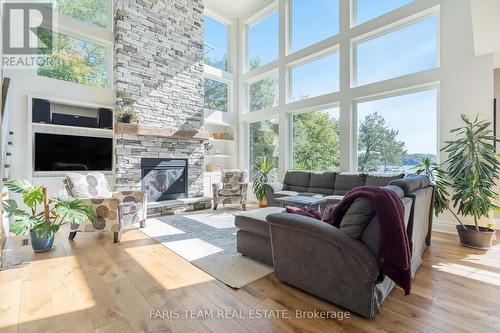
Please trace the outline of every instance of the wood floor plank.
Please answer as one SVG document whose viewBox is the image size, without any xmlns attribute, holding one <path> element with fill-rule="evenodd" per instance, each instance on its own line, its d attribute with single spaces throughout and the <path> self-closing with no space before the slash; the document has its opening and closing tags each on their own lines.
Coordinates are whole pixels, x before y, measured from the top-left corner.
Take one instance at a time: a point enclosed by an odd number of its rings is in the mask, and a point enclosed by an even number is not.
<svg viewBox="0 0 500 333">
<path fill-rule="evenodd" d="M 272 274 L 238 290 L 228 287 L 136 229 L 124 233 L 120 244 L 113 244 L 111 234 L 101 233 L 78 234 L 74 241 L 69 241 L 65 232 L 57 234 L 55 251 L 35 255 L 29 246 L 22 246 L 19 240 L 9 239 L 6 249 L 10 258 L 23 257 L 23 264 L 0 270 L 0 332 L 199 332 L 204 333 L 217 332 L 359 332 L 364 333 L 399 332 L 447 332 L 451 331 L 490 332 L 500 331 L 500 249 L 496 248 L 487 252 L 464 248 L 458 244 L 456 236 L 434 232 L 432 245 L 423 255 L 424 261 L 416 276 L 411 296 L 404 296 L 400 289 L 393 290 L 383 305 L 381 314 L 370 320 L 352 314 L 351 318 L 342 320 L 282 318 L 269 317 L 253 319 L 238 315 L 260 310 L 285 310 L 294 315 L 296 310 L 343 311 L 345 310 L 281 282 Z M 168 317 L 174 312 L 180 314 L 179 318 Z M 187 319 L 185 310 L 194 310 Z M 212 311 L 212 316 L 202 316 L 208 310 Z M 217 318 L 217 313 L 223 313 L 225 319 Z M 151 314 L 164 314 L 154 319 Z M 200 321 L 192 317 L 201 314 Z"/>
</svg>

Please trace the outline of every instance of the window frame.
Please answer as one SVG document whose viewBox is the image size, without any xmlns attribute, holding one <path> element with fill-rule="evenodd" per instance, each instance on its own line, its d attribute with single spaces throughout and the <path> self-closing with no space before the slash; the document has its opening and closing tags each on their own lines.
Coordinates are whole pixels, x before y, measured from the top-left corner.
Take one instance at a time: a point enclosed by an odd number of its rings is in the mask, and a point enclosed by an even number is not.
<svg viewBox="0 0 500 333">
<path fill-rule="evenodd" d="M 325 49 L 321 51 L 299 59 L 299 60 L 294 61 L 287 64 L 287 89 L 286 102 L 287 104 L 294 103 L 302 101 L 302 100 L 292 100 L 293 84 L 293 69 L 306 65 L 326 57 L 337 54 L 339 55 L 339 75 L 338 79 L 339 85 L 339 90 L 329 92 L 325 94 L 318 95 L 310 97 L 304 100 L 315 98 L 339 92 L 341 88 L 340 85 L 340 45 L 338 44 L 332 47 Z"/>
<path fill-rule="evenodd" d="M 436 45 L 436 67 L 429 70 L 439 69 L 441 65 L 440 62 L 440 47 L 441 43 L 440 38 L 440 12 L 435 8 L 431 8 L 430 10 L 421 12 L 390 24 L 368 32 L 350 40 L 351 56 L 350 62 L 351 68 L 351 76 L 350 80 L 352 88 L 378 83 L 396 78 L 398 78 L 409 75 L 414 75 L 423 71 L 419 71 L 408 74 L 401 75 L 396 77 L 385 79 L 374 82 L 361 85 L 358 85 L 358 78 L 357 67 L 358 63 L 357 46 L 361 44 L 378 38 L 424 21 L 427 19 L 434 17 L 436 18 Z"/>
<path fill-rule="evenodd" d="M 259 69 L 259 68 L 266 67 L 273 65 L 278 61 L 280 57 L 280 53 L 278 48 L 278 58 L 268 63 L 263 64 L 257 68 L 253 69 L 254 70 L 250 69 L 250 31 L 253 26 L 255 26 L 276 12 L 277 12 L 278 16 L 278 24 L 281 25 L 282 15 L 277 1 L 270 4 L 249 18 L 243 21 L 243 35 L 242 37 L 244 41 L 243 54 L 243 61 L 242 61 L 244 73 L 252 72 Z M 278 36 L 278 43 L 280 43 L 280 36 Z"/>
<path fill-rule="evenodd" d="M 232 80 L 225 79 L 221 77 L 216 77 L 212 75 L 209 74 L 211 73 L 204 72 L 203 77 L 203 89 L 204 91 L 205 84 L 205 80 L 210 80 L 225 84 L 227 85 L 227 112 L 225 111 L 211 109 L 205 108 L 205 93 L 204 95 L 203 106 L 204 112 L 220 112 L 224 114 L 234 113 L 233 101 L 234 103 L 233 92 L 234 88 L 233 85 L 234 85 Z"/>
<path fill-rule="evenodd" d="M 274 69 L 255 76 L 245 82 L 244 87 L 245 85 L 245 99 L 247 102 L 246 106 L 245 113 L 254 113 L 264 111 L 278 107 L 280 104 L 280 100 L 279 91 L 280 87 L 279 76 L 279 72 L 278 68 Z M 250 92 L 250 88 L 252 84 L 268 78 L 274 76 L 278 77 L 278 87 L 277 104 L 271 107 L 253 111 L 250 110 L 251 97 Z"/>
<path fill-rule="evenodd" d="M 287 136 L 290 147 L 289 148 L 289 153 L 287 157 L 287 161 L 290 170 L 295 171 L 294 166 L 294 146 L 293 117 L 301 114 L 319 112 L 324 111 L 329 109 L 338 108 L 339 110 L 339 123 L 340 133 L 342 132 L 340 118 L 340 102 L 336 102 L 331 104 L 319 105 L 306 109 L 301 109 L 290 112 L 288 112 L 286 116 L 288 132 L 287 130 Z M 342 137 L 343 136 L 339 135 L 339 141 L 341 145 Z M 340 148 L 339 150 L 339 159 L 340 157 Z"/>
<path fill-rule="evenodd" d="M 436 122 L 437 126 L 436 131 L 436 162 L 441 164 L 441 160 L 439 152 L 440 132 L 439 120 L 440 110 L 440 82 L 433 82 L 420 86 L 408 87 L 410 88 L 393 91 L 388 91 L 388 92 L 376 95 L 362 97 L 357 99 L 352 102 L 353 118 L 353 134 L 352 138 L 353 144 L 357 152 L 358 142 L 358 105 L 366 102 L 375 101 L 408 95 L 416 93 L 435 90 L 436 92 Z M 358 153 L 353 155 L 354 167 L 353 171 L 358 172 L 359 168 L 358 161 Z"/>
<path fill-rule="evenodd" d="M 357 171 L 357 121 L 355 111 L 356 101 L 375 96 L 385 96 L 432 85 L 439 85 L 443 75 L 440 66 L 440 49 L 441 45 L 440 32 L 440 24 L 441 6 L 438 2 L 414 1 L 361 24 L 352 26 L 352 0 L 340 0 L 340 29 L 339 34 L 291 53 L 291 23 L 290 0 L 277 0 L 263 8 L 255 8 L 241 18 L 238 23 L 239 30 L 238 41 L 241 51 L 239 55 L 237 87 L 238 102 L 236 108 L 240 127 L 239 138 L 239 147 L 242 152 L 239 157 L 239 164 L 243 167 L 248 167 L 248 123 L 277 117 L 279 122 L 279 145 L 280 175 L 291 169 L 293 156 L 290 139 L 293 134 L 289 119 L 292 114 L 306 110 L 317 110 L 337 104 L 339 108 L 340 142 L 340 171 Z M 353 43 L 378 33 L 383 34 L 423 17 L 435 15 L 437 19 L 437 67 L 423 72 L 418 72 L 362 86 L 356 86 L 353 82 L 355 66 L 353 59 Z M 339 51 L 339 91 L 294 102 L 289 101 L 291 80 L 290 67 L 314 58 L 335 48 Z M 255 22 L 278 7 L 280 20 L 279 33 L 279 57 L 276 61 L 259 67 L 251 71 L 248 70 L 248 35 L 247 24 Z M 259 112 L 248 112 L 248 100 L 247 83 L 272 71 L 279 71 L 279 105 Z M 439 104 L 437 112 L 439 117 Z M 439 88 L 437 92 L 439 99 Z"/>
<path fill-rule="evenodd" d="M 107 84 L 106 87 L 94 87 L 79 83 L 38 75 L 38 65 L 33 68 L 32 72 L 35 77 L 50 80 L 54 80 L 78 87 L 83 87 L 100 91 L 113 89 L 114 84 L 113 80 L 114 60 L 114 51 L 113 12 L 113 6 L 112 2 L 108 1 L 108 10 L 110 11 L 108 17 L 108 27 L 106 28 L 100 27 L 96 25 L 83 22 L 72 17 L 60 14 L 55 8 L 53 14 L 54 22 L 53 31 L 56 33 L 66 35 L 80 40 L 84 40 L 105 48 L 107 57 L 106 62 L 106 69 L 108 76 Z"/>
<path fill-rule="evenodd" d="M 204 66 L 213 68 L 214 70 L 221 71 L 229 73 L 233 73 L 234 71 L 232 44 L 232 35 L 233 23 L 229 20 L 222 16 L 206 8 L 203 13 L 204 17 L 207 16 L 213 20 L 217 22 L 226 26 L 227 30 L 226 41 L 227 39 L 227 48 L 226 52 L 227 56 L 227 69 L 223 70 L 204 63 L 204 58 L 202 62 Z"/>
</svg>

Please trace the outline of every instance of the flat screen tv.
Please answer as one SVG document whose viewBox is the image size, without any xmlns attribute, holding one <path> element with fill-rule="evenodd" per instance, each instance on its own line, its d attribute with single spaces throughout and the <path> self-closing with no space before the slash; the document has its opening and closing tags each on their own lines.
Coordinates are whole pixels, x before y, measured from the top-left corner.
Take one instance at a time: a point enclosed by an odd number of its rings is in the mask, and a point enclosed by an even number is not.
<svg viewBox="0 0 500 333">
<path fill-rule="evenodd" d="M 112 167 L 113 142 L 111 138 L 103 138 L 80 136 L 35 133 L 35 171 L 111 171 Z"/>
</svg>

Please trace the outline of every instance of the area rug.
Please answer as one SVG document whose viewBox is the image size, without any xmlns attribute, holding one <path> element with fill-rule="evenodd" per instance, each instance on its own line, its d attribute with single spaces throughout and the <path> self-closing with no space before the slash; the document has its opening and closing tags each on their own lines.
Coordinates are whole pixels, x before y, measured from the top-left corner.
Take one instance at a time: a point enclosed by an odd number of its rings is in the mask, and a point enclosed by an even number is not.
<svg viewBox="0 0 500 333">
<path fill-rule="evenodd" d="M 140 229 L 147 235 L 190 262 L 210 275 L 233 288 L 241 288 L 271 273 L 273 268 L 243 256 L 236 251 L 236 235 L 237 229 L 234 223 L 237 212 L 204 212 L 197 213 L 187 213 L 180 215 L 174 215 L 148 219 L 146 228 Z"/>
</svg>

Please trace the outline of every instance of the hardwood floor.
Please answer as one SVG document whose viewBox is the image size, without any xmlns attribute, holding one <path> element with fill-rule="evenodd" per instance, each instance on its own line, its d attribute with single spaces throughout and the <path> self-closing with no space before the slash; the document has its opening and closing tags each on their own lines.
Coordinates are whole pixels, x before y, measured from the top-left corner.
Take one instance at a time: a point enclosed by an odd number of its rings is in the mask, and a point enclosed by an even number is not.
<svg viewBox="0 0 500 333">
<path fill-rule="evenodd" d="M 14 238 L 8 239 L 4 255 L 7 262 L 22 256 L 24 263 L 0 271 L 0 332 L 270 332 L 500 332 L 500 244 L 488 252 L 469 249 L 459 246 L 455 235 L 433 233 L 433 245 L 425 252 L 423 265 L 418 272 L 410 296 L 405 297 L 400 289 L 395 289 L 383 305 L 381 314 L 371 321 L 353 314 L 344 320 L 326 319 L 295 319 L 295 310 L 343 311 L 337 307 L 280 282 L 272 274 L 237 291 L 221 283 L 137 230 L 124 232 L 120 245 L 113 244 L 111 233 L 79 233 L 74 241 L 66 240 L 67 231 L 57 235 L 55 251 L 43 254 L 33 254 L 30 247 L 21 245 L 21 240 Z M 291 318 L 243 318 L 251 314 L 263 313 L 256 310 L 287 310 Z M 152 310 L 155 316 L 160 314 L 171 319 L 150 319 Z M 184 310 L 193 310 L 187 318 Z M 223 313 L 227 319 L 216 319 Z M 172 319 L 177 314 L 180 318 Z"/>
</svg>

